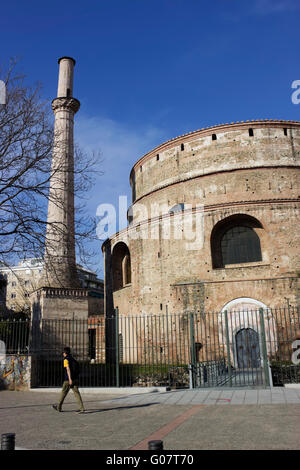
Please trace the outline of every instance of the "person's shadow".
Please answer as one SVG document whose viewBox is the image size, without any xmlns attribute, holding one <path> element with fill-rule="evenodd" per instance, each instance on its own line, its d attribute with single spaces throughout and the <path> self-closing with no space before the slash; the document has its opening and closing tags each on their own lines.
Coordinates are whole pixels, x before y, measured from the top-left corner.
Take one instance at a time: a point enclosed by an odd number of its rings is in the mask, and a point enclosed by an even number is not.
<svg viewBox="0 0 300 470">
<path fill-rule="evenodd" d="M 154 402 L 156 403 L 151 403 L 139 405 L 124 406 L 120 406 L 111 408 L 107 408 L 91 409 L 87 409 L 84 414 L 91 414 L 109 411 L 119 410 L 123 409 L 142 408 L 150 406 L 157 404 L 159 404 L 159 402 Z M 66 412 L 74 412 L 73 410 L 69 410 Z"/>
</svg>

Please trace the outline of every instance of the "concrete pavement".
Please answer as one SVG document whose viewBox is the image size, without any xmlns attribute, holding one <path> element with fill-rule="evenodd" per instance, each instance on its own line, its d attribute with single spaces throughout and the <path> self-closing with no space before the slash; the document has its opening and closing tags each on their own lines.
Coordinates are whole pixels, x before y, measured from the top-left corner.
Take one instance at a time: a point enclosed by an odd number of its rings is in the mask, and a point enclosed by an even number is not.
<svg viewBox="0 0 300 470">
<path fill-rule="evenodd" d="M 147 449 L 148 440 L 162 439 L 166 450 L 235 449 L 300 449 L 300 389 L 273 388 L 256 390 L 234 389 L 209 389 L 161 391 L 146 393 L 136 390 L 117 389 L 107 391 L 80 389 L 87 412 L 83 415 L 77 415 L 75 411 L 77 406 L 72 392 L 67 396 L 62 413 L 54 411 L 51 405 L 57 401 L 60 390 L 39 390 L 24 392 L 0 391 L 0 433 L 16 432 L 16 446 L 27 449 L 130 450 Z"/>
</svg>

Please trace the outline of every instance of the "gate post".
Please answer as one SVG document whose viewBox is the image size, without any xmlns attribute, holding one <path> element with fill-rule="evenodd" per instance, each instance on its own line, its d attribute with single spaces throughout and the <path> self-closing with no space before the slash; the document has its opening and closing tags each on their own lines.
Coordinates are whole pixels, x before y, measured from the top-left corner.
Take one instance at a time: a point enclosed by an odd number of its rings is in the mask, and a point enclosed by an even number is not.
<svg viewBox="0 0 300 470">
<path fill-rule="evenodd" d="M 74 342 L 75 323 L 75 314 L 73 311 L 72 316 L 72 321 L 71 319 L 72 323 L 72 343 L 71 347 L 73 351 L 74 349 L 75 340 Z"/>
<path fill-rule="evenodd" d="M 261 307 L 259 310 L 260 317 L 261 337 L 262 347 L 263 363 L 265 379 L 265 384 L 267 387 L 270 386 L 270 379 L 269 374 L 268 359 L 266 343 L 265 327 L 264 322 L 264 315 L 263 310 Z"/>
<path fill-rule="evenodd" d="M 119 387 L 119 315 L 118 306 L 115 310 L 115 343 L 116 359 L 115 357 L 116 363 L 116 387 Z"/>
<path fill-rule="evenodd" d="M 195 373 L 197 373 L 195 365 L 196 361 L 195 340 L 194 318 L 194 313 L 190 311 L 190 343 L 191 341 L 190 347 L 191 367 L 192 387 L 193 388 L 195 388 L 196 382 L 195 377 Z"/>
<path fill-rule="evenodd" d="M 229 336 L 228 319 L 228 315 L 227 310 L 224 311 L 225 323 L 225 330 L 226 338 L 227 356 L 228 370 L 229 382 L 230 388 L 232 385 L 232 377 L 231 362 L 231 358 L 230 345 Z"/>
</svg>

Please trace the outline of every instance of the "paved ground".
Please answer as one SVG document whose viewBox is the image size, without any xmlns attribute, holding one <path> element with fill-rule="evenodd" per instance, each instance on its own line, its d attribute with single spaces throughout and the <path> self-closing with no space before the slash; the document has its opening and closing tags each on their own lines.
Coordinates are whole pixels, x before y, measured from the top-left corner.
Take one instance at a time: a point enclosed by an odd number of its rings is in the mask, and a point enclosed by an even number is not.
<svg viewBox="0 0 300 470">
<path fill-rule="evenodd" d="M 274 388 L 270 390 L 226 390 L 222 389 L 194 390 L 127 394 L 126 390 L 118 389 L 119 393 L 109 394 L 99 391 L 92 393 L 82 390 L 82 395 L 87 412 L 82 416 L 75 413 L 76 405 L 72 391 L 67 397 L 63 413 L 55 412 L 51 406 L 58 397 L 60 391 L 0 392 L 0 433 L 14 432 L 16 436 L 16 446 L 27 449 L 68 449 L 143 450 L 148 448 L 148 441 L 154 439 L 163 439 L 165 450 L 230 449 L 300 449 L 300 389 Z"/>
</svg>

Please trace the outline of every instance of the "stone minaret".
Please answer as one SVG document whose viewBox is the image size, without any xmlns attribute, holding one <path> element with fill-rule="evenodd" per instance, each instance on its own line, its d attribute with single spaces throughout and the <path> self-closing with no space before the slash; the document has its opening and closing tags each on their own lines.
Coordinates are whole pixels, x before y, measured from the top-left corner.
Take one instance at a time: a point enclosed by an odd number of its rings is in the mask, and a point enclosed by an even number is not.
<svg viewBox="0 0 300 470">
<path fill-rule="evenodd" d="M 52 108 L 55 116 L 54 139 L 49 195 L 47 228 L 44 258 L 45 262 L 44 273 L 42 279 L 42 286 L 72 288 L 79 287 L 79 282 L 76 267 L 74 232 L 74 148 L 73 137 L 74 115 L 79 110 L 80 102 L 73 97 L 73 69 L 76 61 L 69 57 L 63 57 L 58 60 L 59 66 L 59 73 L 57 97 L 52 102 Z"/>
</svg>

